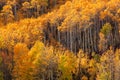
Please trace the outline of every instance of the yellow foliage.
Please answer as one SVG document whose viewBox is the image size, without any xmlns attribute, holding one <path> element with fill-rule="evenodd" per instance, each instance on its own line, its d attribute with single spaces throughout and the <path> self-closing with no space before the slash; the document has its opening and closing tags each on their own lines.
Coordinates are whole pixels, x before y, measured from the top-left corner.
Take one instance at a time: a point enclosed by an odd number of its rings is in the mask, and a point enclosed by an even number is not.
<svg viewBox="0 0 120 80">
<path fill-rule="evenodd" d="M 15 65 L 13 71 L 12 70 L 13 79 L 19 80 L 23 79 L 22 80 L 30 79 L 28 80 L 33 80 L 34 79 L 33 75 L 34 71 L 33 73 L 34 65 L 32 64 L 33 63 L 28 60 L 30 57 L 28 56 L 28 52 L 29 50 L 26 45 L 27 44 L 18 43 L 14 48 L 14 60 L 15 64 L 13 65 Z"/>
<path fill-rule="evenodd" d="M 83 76 L 81 80 L 87 80 L 89 79 L 85 76 Z"/>
</svg>

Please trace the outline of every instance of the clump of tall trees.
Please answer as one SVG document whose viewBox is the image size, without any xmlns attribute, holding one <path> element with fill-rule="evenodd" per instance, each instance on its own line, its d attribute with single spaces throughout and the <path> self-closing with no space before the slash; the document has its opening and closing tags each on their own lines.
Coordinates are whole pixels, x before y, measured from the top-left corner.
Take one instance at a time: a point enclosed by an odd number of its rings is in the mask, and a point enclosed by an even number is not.
<svg viewBox="0 0 120 80">
<path fill-rule="evenodd" d="M 111 46 L 115 49 L 114 50 L 119 47 L 120 43 L 119 39 L 120 39 L 120 32 L 119 21 L 120 23 L 119 17 L 120 19 L 119 12 L 119 6 L 120 2 L 119 0 L 101 1 L 100 0 L 94 1 L 88 1 L 78 0 L 74 1 L 74 0 L 71 2 L 65 2 L 67 3 L 59 8 L 61 9 L 58 10 L 48 14 L 46 20 L 45 20 L 47 25 L 44 32 L 45 34 L 45 39 L 51 42 L 51 37 L 59 42 L 69 49 L 74 52 L 78 52 L 80 48 L 81 49 L 84 51 L 89 53 L 96 52 L 102 53 L 103 52 Z M 103 49 L 99 49 L 99 45 L 103 44 L 100 41 L 100 35 L 98 34 L 102 34 L 104 36 L 106 43 L 105 42 L 106 48 L 102 47 L 101 48 Z M 115 3 L 117 4 L 112 4 Z"/>
</svg>

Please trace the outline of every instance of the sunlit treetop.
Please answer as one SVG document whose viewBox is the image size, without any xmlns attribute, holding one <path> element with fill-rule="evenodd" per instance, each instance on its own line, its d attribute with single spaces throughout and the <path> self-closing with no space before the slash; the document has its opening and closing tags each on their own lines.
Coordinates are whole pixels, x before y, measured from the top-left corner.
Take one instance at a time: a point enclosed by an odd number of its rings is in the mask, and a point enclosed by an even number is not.
<svg viewBox="0 0 120 80">
<path fill-rule="evenodd" d="M 119 11 L 120 6 L 118 5 L 120 5 L 120 1 L 118 0 L 84 0 L 86 1 L 82 0 L 72 0 L 74 1 L 70 1 L 66 2 L 66 4 L 61 6 L 59 10 L 49 13 L 47 16 L 50 16 L 45 20 L 49 20 L 50 23 L 52 23 L 52 25 L 58 25 L 59 30 L 67 30 L 67 28 L 72 28 L 76 26 L 77 25 L 79 25 L 80 28 L 88 27 L 92 24 L 94 24 L 94 21 L 93 20 L 97 17 L 99 17 L 101 21 L 102 20 L 106 19 L 106 17 L 110 17 L 109 18 L 116 21 L 117 23 L 119 20 L 119 16 L 120 18 L 119 14 L 120 10 Z M 85 25 L 88 24 L 90 25 Z"/>
</svg>

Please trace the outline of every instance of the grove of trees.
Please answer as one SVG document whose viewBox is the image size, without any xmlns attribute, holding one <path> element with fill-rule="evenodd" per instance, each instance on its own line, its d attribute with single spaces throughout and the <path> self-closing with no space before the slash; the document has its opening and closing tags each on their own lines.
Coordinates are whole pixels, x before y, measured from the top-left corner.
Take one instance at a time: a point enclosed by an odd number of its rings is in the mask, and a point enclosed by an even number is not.
<svg viewBox="0 0 120 80">
<path fill-rule="evenodd" d="M 120 0 L 0 0 L 0 80 L 120 80 Z"/>
</svg>

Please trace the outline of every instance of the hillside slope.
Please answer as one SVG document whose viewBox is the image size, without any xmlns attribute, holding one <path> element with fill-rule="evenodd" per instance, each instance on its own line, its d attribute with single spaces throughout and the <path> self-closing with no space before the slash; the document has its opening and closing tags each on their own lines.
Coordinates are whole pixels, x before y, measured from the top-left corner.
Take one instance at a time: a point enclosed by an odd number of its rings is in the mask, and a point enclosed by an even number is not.
<svg viewBox="0 0 120 80">
<path fill-rule="evenodd" d="M 11 41 L 12 39 L 15 43 L 20 42 L 22 38 L 22 42 L 26 42 L 23 38 L 27 38 L 26 36 L 18 39 L 13 39 L 16 38 L 18 38 L 19 34 L 15 37 L 16 33 L 14 35 L 13 32 L 22 33 L 21 34 L 21 36 L 27 35 L 29 38 L 30 42 L 33 42 L 37 40 L 38 38 L 38 41 L 41 34 L 39 32 L 43 33 L 42 34 L 42 38 L 41 40 L 46 44 L 53 44 L 54 42 L 58 42 L 68 49 L 74 52 L 76 52 L 80 49 L 84 50 L 84 51 L 89 53 L 94 52 L 103 52 L 108 49 L 111 46 L 115 49 L 120 47 L 120 28 L 119 24 L 120 20 L 120 2 L 119 0 L 103 1 L 88 1 L 76 0 L 72 2 L 70 2 L 68 1 L 65 5 L 61 6 L 59 10 L 56 10 L 45 15 L 37 19 L 29 19 L 21 20 L 20 22 L 12 24 L 7 25 L 7 27 L 5 30 L 6 30 L 8 34 L 6 36 L 8 35 L 9 37 L 12 36 Z M 4 30 L 4 29 L 2 30 L 0 35 L 1 35 L 5 34 Z M 32 31 L 36 32 L 34 33 L 30 32 Z M 2 38 L 8 40 L 10 40 L 6 38 Z M 27 45 L 28 44 L 30 46 L 28 41 Z M 8 33 L 8 30 L 9 31 L 11 32 Z M 8 41 L 3 40 L 6 42 Z M 6 45 L 8 45 L 7 42 Z M 112 4 L 115 3 L 117 4 Z M 30 43 L 33 44 L 35 43 Z"/>
<path fill-rule="evenodd" d="M 9 23 L 4 26 L 0 26 L 0 80 L 57 80 L 120 80 L 119 72 L 120 73 L 120 36 L 120 0 L 73 0 L 72 2 L 68 1 L 58 9 L 52 11 L 37 18 L 29 18 L 20 20 L 13 23 Z"/>
</svg>

